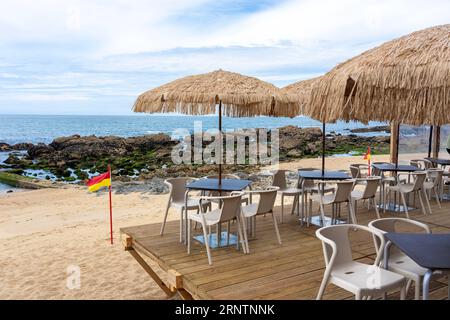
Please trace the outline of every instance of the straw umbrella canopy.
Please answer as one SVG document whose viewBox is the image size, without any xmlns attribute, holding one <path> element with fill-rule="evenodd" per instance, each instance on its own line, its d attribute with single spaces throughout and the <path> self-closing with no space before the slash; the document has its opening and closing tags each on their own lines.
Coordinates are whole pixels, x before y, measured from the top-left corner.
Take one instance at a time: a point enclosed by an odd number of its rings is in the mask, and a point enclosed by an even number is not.
<svg viewBox="0 0 450 320">
<path fill-rule="evenodd" d="M 184 77 L 145 92 L 138 96 L 133 108 L 133 112 L 146 112 L 150 113 L 163 112 L 175 112 L 194 115 L 202 115 L 215 113 L 217 104 L 221 107 L 225 116 L 239 117 L 260 116 L 258 115 L 294 117 L 298 114 L 299 104 L 288 95 L 281 93 L 278 87 L 253 77 L 246 76 L 236 73 L 220 70 L 208 73 Z"/>
<path fill-rule="evenodd" d="M 305 108 L 305 114 L 324 122 L 333 122 L 339 119 L 344 120 L 356 120 L 365 123 L 372 120 L 415 125 L 439 125 L 450 123 L 450 113 L 448 109 L 450 102 L 450 23 L 418 31 L 388 42 L 365 52 L 337 66 L 321 78 L 312 88 L 310 101 Z"/>
<path fill-rule="evenodd" d="M 184 77 L 145 92 L 139 95 L 133 107 L 133 112 L 160 113 L 175 112 L 194 115 L 202 115 L 215 113 L 218 104 L 218 129 L 222 133 L 222 114 L 233 117 L 266 116 L 280 116 L 293 117 L 298 115 L 299 107 L 298 103 L 288 95 L 282 93 L 276 86 L 253 77 L 249 77 L 236 73 L 220 70 L 208 73 Z M 219 184 L 221 181 L 221 163 L 219 163 Z"/>
</svg>

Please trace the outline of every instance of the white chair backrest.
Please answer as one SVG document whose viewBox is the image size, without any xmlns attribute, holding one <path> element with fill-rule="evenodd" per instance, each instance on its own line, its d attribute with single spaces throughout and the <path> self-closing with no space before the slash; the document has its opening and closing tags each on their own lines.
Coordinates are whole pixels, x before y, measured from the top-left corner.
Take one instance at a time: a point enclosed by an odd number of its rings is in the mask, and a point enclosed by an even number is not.
<svg viewBox="0 0 450 320">
<path fill-rule="evenodd" d="M 316 236 L 322 241 L 325 261 L 327 267 L 337 265 L 344 264 L 353 261 L 351 245 L 349 236 L 349 232 L 361 230 L 369 233 L 379 238 L 380 240 L 380 245 L 384 245 L 384 240 L 380 234 L 376 231 L 372 230 L 365 226 L 350 224 L 344 224 L 340 225 L 334 225 L 321 228 L 316 231 Z M 379 261 L 378 256 L 374 264 L 374 265 L 378 265 Z M 378 247 L 377 252 L 379 251 L 380 247 Z"/>
<path fill-rule="evenodd" d="M 427 175 L 429 179 L 433 182 L 433 186 L 435 187 L 439 186 L 442 181 L 444 170 L 436 168 L 429 168 L 427 171 Z"/>
<path fill-rule="evenodd" d="M 344 181 L 340 181 L 336 182 L 336 186 L 337 186 L 334 199 L 335 202 L 345 202 L 349 200 L 351 192 L 352 192 L 354 186 L 355 180 L 346 180 Z"/>
<path fill-rule="evenodd" d="M 242 196 L 245 193 L 238 193 L 230 196 L 218 197 L 216 198 L 219 199 L 223 202 L 222 203 L 220 221 L 224 221 L 225 222 L 231 220 L 237 216 L 235 215 L 239 214 L 239 211 L 241 206 Z"/>
<path fill-rule="evenodd" d="M 410 165 L 414 166 L 423 170 L 426 170 L 433 167 L 433 163 L 428 160 L 424 159 L 412 159 L 414 160 L 410 160 Z"/>
<path fill-rule="evenodd" d="M 267 190 L 256 191 L 254 192 L 259 194 L 260 198 L 258 204 L 257 214 L 260 214 L 272 212 L 275 202 L 277 196 L 277 192 L 279 188 L 280 187 L 272 186 L 265 189 Z"/>
<path fill-rule="evenodd" d="M 287 186 L 286 177 L 286 173 L 290 171 L 288 170 L 278 170 L 273 173 L 272 187 L 273 186 L 275 186 L 280 188 L 281 189 L 285 189 Z"/>
<path fill-rule="evenodd" d="M 359 181 L 365 181 L 366 183 L 363 195 L 363 198 L 366 199 L 375 197 L 377 191 L 380 184 L 381 178 L 382 177 L 373 176 L 372 177 L 368 177 L 364 179 L 359 179 Z"/>
<path fill-rule="evenodd" d="M 314 188 L 315 186 L 314 180 L 310 179 L 302 179 L 299 175 L 298 182 L 298 186 L 296 187 L 300 188 L 302 187 L 302 183 L 304 188 Z M 299 170 L 304 171 L 316 171 L 319 169 L 313 168 L 302 168 Z"/>
<path fill-rule="evenodd" d="M 352 178 L 357 179 L 355 178 L 360 178 L 367 175 L 366 173 L 368 171 L 368 165 L 364 164 L 354 164 L 350 165 L 350 171 Z M 367 171 L 365 172 L 363 171 Z"/>
<path fill-rule="evenodd" d="M 170 178 L 165 180 L 164 183 L 169 187 L 170 193 L 170 198 L 172 202 L 177 202 L 184 201 L 186 189 L 186 185 L 197 179 L 190 177 L 179 177 L 175 178 Z"/>
</svg>

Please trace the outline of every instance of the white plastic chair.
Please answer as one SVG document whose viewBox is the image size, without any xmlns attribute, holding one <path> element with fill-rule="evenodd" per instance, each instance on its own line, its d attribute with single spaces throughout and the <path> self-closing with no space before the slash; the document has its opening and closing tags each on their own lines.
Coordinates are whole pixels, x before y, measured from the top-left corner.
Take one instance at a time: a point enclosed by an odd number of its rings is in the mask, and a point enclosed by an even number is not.
<svg viewBox="0 0 450 320">
<path fill-rule="evenodd" d="M 410 161 L 410 165 L 414 166 L 422 170 L 427 170 L 431 168 L 433 168 L 433 163 L 430 161 L 426 159 L 413 159 L 411 160 Z"/>
<path fill-rule="evenodd" d="M 246 249 L 248 254 L 250 252 L 248 243 L 245 219 L 254 219 L 258 215 L 263 215 L 270 214 L 272 217 L 275 231 L 278 242 L 280 245 L 282 244 L 278 227 L 277 220 L 274 214 L 273 210 L 277 194 L 279 188 L 274 186 L 270 186 L 265 190 L 246 191 L 246 193 L 259 194 L 259 199 L 258 203 L 253 203 L 249 205 L 242 207 L 241 211 L 243 228 L 244 232 L 244 241 L 246 244 Z M 252 224 L 253 228 L 252 233 L 254 233 L 255 223 Z"/>
<path fill-rule="evenodd" d="M 161 225 L 160 235 L 163 235 L 165 227 L 168 214 L 170 207 L 173 207 L 180 210 L 180 241 L 182 241 L 183 220 L 183 216 L 185 207 L 185 201 L 186 185 L 191 182 L 197 179 L 190 177 L 179 177 L 175 178 L 166 179 L 163 183 L 169 187 L 169 196 L 164 217 L 162 227 Z M 196 210 L 198 213 L 199 207 L 199 200 L 190 198 L 187 201 L 187 210 Z M 210 203 L 204 203 L 204 205 L 210 205 Z"/>
<path fill-rule="evenodd" d="M 379 267 L 380 258 L 378 255 L 373 265 L 366 264 L 353 260 L 349 232 L 358 231 L 368 232 L 379 239 L 380 247 L 375 250 L 378 252 L 384 247 L 384 239 L 381 234 L 364 226 L 353 224 L 343 224 L 324 227 L 316 231 L 316 236 L 322 241 L 324 256 L 326 267 L 321 285 L 317 296 L 317 300 L 321 300 L 327 285 L 331 283 L 348 291 L 354 294 L 357 300 L 379 296 L 396 289 L 400 289 L 402 301 L 405 297 L 405 279 L 402 275 L 383 269 Z"/>
<path fill-rule="evenodd" d="M 350 172 L 353 179 L 362 178 L 367 177 L 369 168 L 369 166 L 365 164 L 353 164 L 348 168 L 350 168 Z"/>
<path fill-rule="evenodd" d="M 427 269 L 421 267 L 410 258 L 397 248 L 395 246 L 391 246 L 389 254 L 389 259 L 388 264 L 391 271 L 401 274 L 408 279 L 408 283 L 406 287 L 406 294 L 409 290 L 411 281 L 415 282 L 415 299 L 420 300 L 420 290 L 423 277 L 427 270 Z M 384 234 L 390 232 L 397 232 L 397 225 L 400 224 L 418 227 L 420 229 L 426 233 L 432 233 L 426 224 L 411 219 L 397 218 L 385 218 L 372 221 L 368 225 L 370 229 L 374 230 L 382 234 L 385 242 Z M 384 248 L 380 248 L 382 249 L 377 253 L 381 256 L 380 263 L 383 258 Z M 374 237 L 375 244 L 376 248 L 380 246 L 378 238 Z"/>
<path fill-rule="evenodd" d="M 188 254 L 190 254 L 191 242 L 191 222 L 193 221 L 199 223 L 202 227 L 204 239 L 209 265 L 212 265 L 212 260 L 209 243 L 209 235 L 208 231 L 211 226 L 226 222 L 230 222 L 236 219 L 237 221 L 237 228 L 238 234 L 237 249 L 239 249 L 239 242 L 244 240 L 243 239 L 240 220 L 241 203 L 243 192 L 234 192 L 228 196 L 200 196 L 199 200 L 200 202 L 199 208 L 201 213 L 188 213 Z M 205 212 L 205 208 L 204 201 L 210 201 L 212 200 L 218 200 L 221 204 L 220 208 Z M 243 248 L 245 254 L 246 252 L 246 246 L 243 242 Z M 227 230 L 229 235 L 230 230 Z"/>
<path fill-rule="evenodd" d="M 284 197 L 294 197 L 292 208 L 292 214 L 296 206 L 299 213 L 299 198 L 303 191 L 299 188 L 293 187 L 288 187 L 286 181 L 286 173 L 291 171 L 289 170 L 278 170 L 273 173 L 273 177 L 272 186 L 275 186 L 279 188 L 278 192 L 281 196 L 281 211 L 280 222 L 283 223 L 284 207 Z"/>
<path fill-rule="evenodd" d="M 398 183 L 393 186 L 388 186 L 387 193 L 395 192 L 399 193 L 405 210 L 406 217 L 409 219 L 409 215 L 408 208 L 405 196 L 412 193 L 417 195 L 419 199 L 421 206 L 423 214 L 426 214 L 426 210 L 422 199 L 422 195 L 424 195 L 429 208 L 430 208 L 429 202 L 427 196 L 423 187 L 426 177 L 426 172 L 417 171 L 410 173 L 398 173 Z M 402 176 L 407 176 L 409 177 L 408 181 L 412 178 L 414 182 L 405 182 L 399 178 Z"/>
<path fill-rule="evenodd" d="M 334 194 L 322 194 L 312 195 L 310 198 L 310 203 L 307 218 L 308 223 L 312 215 L 311 214 L 312 202 L 314 201 L 319 203 L 319 208 L 322 219 L 322 221 L 325 221 L 325 214 L 324 205 L 332 205 L 332 217 L 331 215 L 332 222 L 337 218 L 336 215 L 337 211 L 339 205 L 343 203 L 348 203 L 348 207 L 349 215 L 350 219 L 355 223 L 355 218 L 354 209 L 351 202 L 351 194 L 355 181 L 355 180 L 336 181 L 336 190 Z M 326 185 L 327 181 L 318 181 L 319 187 L 320 189 L 322 185 Z"/>
<path fill-rule="evenodd" d="M 368 200 L 368 208 L 370 208 L 371 201 L 375 209 L 376 214 L 378 219 L 380 219 L 380 216 L 376 200 L 376 193 L 381 181 L 381 177 L 373 176 L 372 177 L 360 178 L 356 180 L 356 184 L 361 184 L 365 185 L 364 189 L 363 191 L 357 190 L 353 190 L 351 193 L 351 197 L 353 208 L 355 215 L 353 223 L 357 223 L 356 217 L 357 213 L 357 201 L 362 200 Z"/>
<path fill-rule="evenodd" d="M 431 200 L 432 191 L 434 191 L 439 208 L 442 208 L 440 200 L 440 198 L 442 195 L 442 190 L 441 186 L 443 182 L 443 174 L 444 170 L 436 168 L 431 168 L 427 170 L 427 178 L 423 185 L 423 187 L 426 193 Z M 431 207 L 429 207 L 429 210 L 431 214 L 432 212 Z"/>
</svg>

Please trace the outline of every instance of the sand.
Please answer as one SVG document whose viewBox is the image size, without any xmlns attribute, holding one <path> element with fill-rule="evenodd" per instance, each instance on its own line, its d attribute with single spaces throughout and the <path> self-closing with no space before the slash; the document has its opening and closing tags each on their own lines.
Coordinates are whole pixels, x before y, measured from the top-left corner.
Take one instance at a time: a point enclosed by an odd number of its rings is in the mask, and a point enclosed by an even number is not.
<svg viewBox="0 0 450 320">
<path fill-rule="evenodd" d="M 136 193 L 113 195 L 115 244 L 110 246 L 108 239 L 109 235 L 107 192 L 93 194 L 81 187 L 69 187 L 62 189 L 46 189 L 7 194 L 0 196 L 0 299 L 165 299 L 165 295 L 128 253 L 124 251 L 118 238 L 120 228 L 129 226 L 162 221 L 167 195 L 152 195 Z M 360 157 L 339 157 L 327 159 L 327 169 L 347 169 L 350 163 L 365 163 Z M 283 164 L 280 168 L 320 167 L 321 159 L 307 159 Z M 73 272 L 80 271 L 80 288 L 73 288 Z M 373 161 L 387 161 L 389 156 L 375 156 Z M 176 211 L 172 211 L 168 219 L 178 219 Z"/>
</svg>

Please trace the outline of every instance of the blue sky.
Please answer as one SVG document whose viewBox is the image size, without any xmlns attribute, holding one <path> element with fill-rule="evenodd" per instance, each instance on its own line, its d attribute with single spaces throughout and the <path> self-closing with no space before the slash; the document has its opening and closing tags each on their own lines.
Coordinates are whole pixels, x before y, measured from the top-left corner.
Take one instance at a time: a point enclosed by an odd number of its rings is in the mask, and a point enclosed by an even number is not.
<svg viewBox="0 0 450 320">
<path fill-rule="evenodd" d="M 65 1 L 55 0 L 17 0 L 3 3 L 0 14 L 0 113 L 45 114 L 130 114 L 133 101 L 139 93 L 185 75 L 208 72 L 219 68 L 258 77 L 279 86 L 322 74 L 338 63 L 383 42 L 413 31 L 440 24 L 450 23 L 450 0 L 287 0 L 283 1 L 217 0 L 134 0 Z"/>
</svg>

